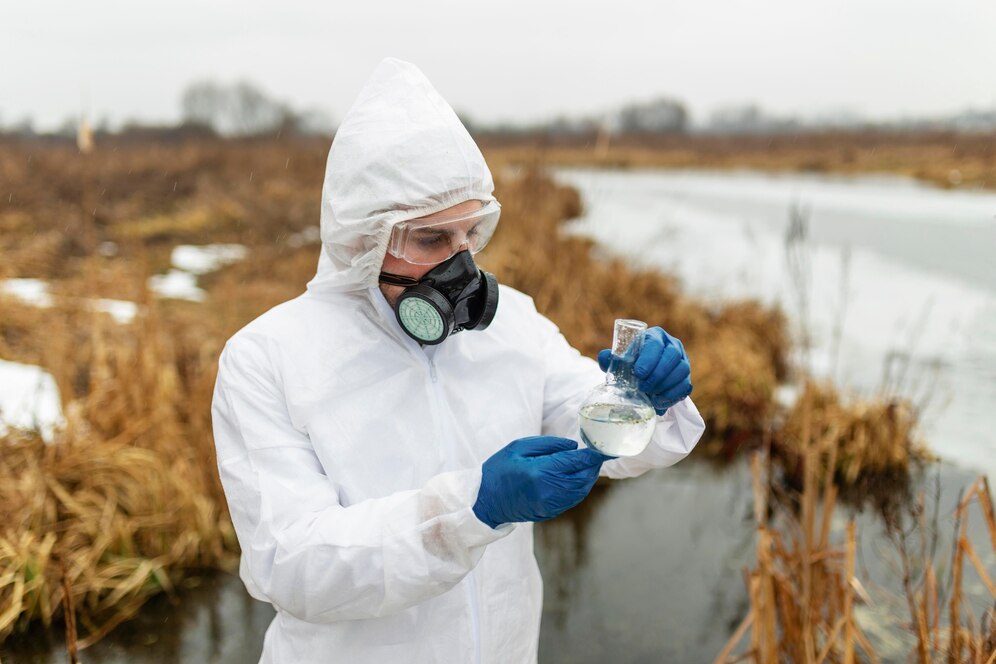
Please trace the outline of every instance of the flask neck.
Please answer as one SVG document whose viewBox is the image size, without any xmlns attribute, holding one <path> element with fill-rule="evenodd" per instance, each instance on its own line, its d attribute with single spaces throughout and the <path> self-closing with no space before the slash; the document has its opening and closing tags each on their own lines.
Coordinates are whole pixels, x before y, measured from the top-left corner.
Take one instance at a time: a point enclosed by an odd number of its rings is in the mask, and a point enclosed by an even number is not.
<svg viewBox="0 0 996 664">
<path fill-rule="evenodd" d="M 606 385 L 615 385 L 620 387 L 633 388 L 635 389 L 636 383 L 634 372 L 634 361 L 632 358 L 622 357 L 613 354 L 610 359 L 609 366 L 606 372 Z"/>
<path fill-rule="evenodd" d="M 642 348 L 643 334 L 648 326 L 642 321 L 631 319 L 617 319 L 615 322 L 610 363 L 607 371 L 606 384 L 627 388 L 636 388 L 636 380 L 634 374 L 634 364 Z"/>
</svg>

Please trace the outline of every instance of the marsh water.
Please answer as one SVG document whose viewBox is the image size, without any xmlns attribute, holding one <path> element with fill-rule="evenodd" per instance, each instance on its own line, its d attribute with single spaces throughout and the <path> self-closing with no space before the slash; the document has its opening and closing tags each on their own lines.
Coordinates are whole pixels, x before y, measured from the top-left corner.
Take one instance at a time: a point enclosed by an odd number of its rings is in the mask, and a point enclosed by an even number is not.
<svg viewBox="0 0 996 664">
<path fill-rule="evenodd" d="M 918 478 L 938 537 L 936 560 L 949 560 L 954 507 L 961 491 L 979 473 L 996 471 L 996 384 L 996 272 L 989 257 L 996 245 L 996 195 L 941 191 L 905 180 L 760 175 L 751 173 L 635 172 L 564 170 L 557 177 L 580 188 L 587 214 L 572 224 L 572 232 L 591 234 L 608 250 L 633 261 L 674 271 L 692 293 L 708 298 L 756 297 L 783 303 L 797 324 L 804 318 L 813 346 L 803 359 L 815 370 L 868 393 L 887 386 L 928 402 L 926 429 L 930 445 L 945 459 Z M 540 662 L 709 662 L 720 651 L 748 607 L 741 571 L 754 561 L 750 470 L 742 458 L 722 467 L 693 457 L 673 468 L 628 481 L 600 483 L 581 506 L 537 528 L 537 553 L 545 582 Z M 272 609 L 248 597 L 237 578 L 214 573 L 172 598 L 158 597 L 140 615 L 82 654 L 84 662 L 253 662 L 257 658 Z M 859 608 L 862 624 L 886 662 L 906 661 L 910 640 L 901 624 L 909 618 L 899 587 L 898 559 L 876 513 L 858 513 L 859 543 L 858 570 L 876 604 Z M 0 646 L 4 664 L 65 662 L 66 656 L 60 631 L 36 631 Z M 786 233 L 792 207 L 805 216 L 804 261 L 796 264 L 796 276 L 808 274 L 808 303 L 786 288 Z M 986 589 L 971 576 L 967 586 L 977 612 L 987 607 Z M 982 543 L 989 541 L 979 518 L 969 519 L 969 539 Z M 842 510 L 833 530 L 840 538 L 848 511 Z M 996 561 L 987 553 L 982 562 L 996 574 Z M 903 368 L 902 380 L 890 375 L 890 364 Z"/>
</svg>

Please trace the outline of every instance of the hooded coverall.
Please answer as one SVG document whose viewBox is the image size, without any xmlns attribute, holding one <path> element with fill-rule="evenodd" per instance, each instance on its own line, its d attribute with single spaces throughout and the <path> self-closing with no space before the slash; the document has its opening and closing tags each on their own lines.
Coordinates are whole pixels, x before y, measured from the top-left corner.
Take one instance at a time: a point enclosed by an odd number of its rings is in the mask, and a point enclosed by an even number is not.
<svg viewBox="0 0 996 664">
<path fill-rule="evenodd" d="M 437 346 L 421 346 L 402 332 L 377 283 L 392 225 L 473 199 L 492 201 L 493 181 L 482 155 L 450 107 L 415 66 L 389 58 L 380 63 L 342 123 L 329 154 L 321 207 L 322 248 L 317 273 L 303 294 L 264 313 L 232 336 L 221 354 L 212 410 L 219 471 L 242 552 L 240 574 L 251 596 L 272 604 L 277 613 L 265 636 L 261 662 L 296 664 L 315 662 L 479 662 L 501 664 L 536 661 L 542 602 L 542 583 L 533 550 L 533 523 L 504 524 L 492 530 L 473 513 L 484 461 L 514 439 L 541 434 L 578 439 L 578 407 L 588 391 L 605 379 L 596 362 L 579 354 L 526 295 L 502 285 L 497 315 L 487 330 L 456 333 Z M 640 456 L 607 461 L 600 472 L 612 478 L 631 477 L 681 460 L 699 439 L 705 425 L 688 398 L 658 416 L 653 440 Z"/>
</svg>

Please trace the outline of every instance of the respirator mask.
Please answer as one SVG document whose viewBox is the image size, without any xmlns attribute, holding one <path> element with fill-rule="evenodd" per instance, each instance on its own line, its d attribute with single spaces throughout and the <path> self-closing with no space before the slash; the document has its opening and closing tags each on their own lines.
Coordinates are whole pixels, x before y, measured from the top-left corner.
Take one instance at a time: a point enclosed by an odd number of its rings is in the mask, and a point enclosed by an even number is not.
<svg viewBox="0 0 996 664">
<path fill-rule="evenodd" d="M 387 249 L 390 254 L 409 263 L 436 266 L 419 279 L 385 272 L 379 275 L 379 283 L 407 287 L 395 302 L 394 309 L 399 325 L 410 337 L 423 344 L 432 345 L 440 343 L 450 335 L 465 330 L 483 330 L 490 324 L 496 313 L 499 294 L 497 280 L 493 275 L 477 268 L 472 256 L 484 248 L 495 229 L 500 211 L 498 201 L 492 201 L 471 212 L 451 215 L 434 215 L 429 219 L 417 219 L 400 223 L 393 228 Z"/>
</svg>

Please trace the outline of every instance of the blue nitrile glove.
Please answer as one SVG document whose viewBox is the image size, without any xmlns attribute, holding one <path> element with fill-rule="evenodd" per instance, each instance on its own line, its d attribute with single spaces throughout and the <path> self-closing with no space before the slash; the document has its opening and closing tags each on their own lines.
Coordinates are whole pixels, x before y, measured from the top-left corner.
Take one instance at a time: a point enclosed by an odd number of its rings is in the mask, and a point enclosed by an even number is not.
<svg viewBox="0 0 996 664">
<path fill-rule="evenodd" d="M 641 350 L 634 364 L 634 374 L 638 381 L 637 386 L 650 400 L 658 415 L 663 415 L 666 410 L 691 394 L 693 388 L 690 378 L 690 364 L 682 343 L 679 339 L 670 335 L 660 327 L 652 327 L 645 332 Z M 611 352 L 608 348 L 599 352 L 598 362 L 604 372 L 608 369 Z"/>
<path fill-rule="evenodd" d="M 598 477 L 601 463 L 612 458 L 590 448 L 577 449 L 579 444 L 569 439 L 546 436 L 538 436 L 515 440 L 494 454 L 483 464 L 481 486 L 473 510 L 478 519 L 494 528 L 503 523 L 548 520 L 576 505 L 587 496 Z"/>
</svg>

